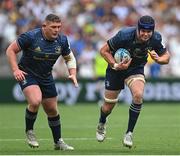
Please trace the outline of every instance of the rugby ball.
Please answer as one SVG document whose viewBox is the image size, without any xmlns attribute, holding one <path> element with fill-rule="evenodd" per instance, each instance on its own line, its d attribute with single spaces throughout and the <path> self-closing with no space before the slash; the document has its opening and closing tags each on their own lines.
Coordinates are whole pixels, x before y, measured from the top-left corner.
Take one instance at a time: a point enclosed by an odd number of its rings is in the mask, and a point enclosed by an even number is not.
<svg viewBox="0 0 180 156">
<path fill-rule="evenodd" d="M 123 61 L 124 60 L 125 60 L 129 61 L 131 57 L 129 52 L 125 49 L 123 48 L 121 48 L 117 50 L 114 55 L 114 60 L 115 58 L 116 63 L 119 63 Z"/>
</svg>

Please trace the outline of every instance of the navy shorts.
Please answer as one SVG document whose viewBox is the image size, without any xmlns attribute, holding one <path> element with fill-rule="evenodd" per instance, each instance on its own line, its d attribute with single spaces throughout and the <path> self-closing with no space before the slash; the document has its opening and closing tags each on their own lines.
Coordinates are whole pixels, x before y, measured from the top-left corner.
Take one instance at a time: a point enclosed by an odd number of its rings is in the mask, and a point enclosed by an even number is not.
<svg viewBox="0 0 180 156">
<path fill-rule="evenodd" d="M 57 93 L 54 81 L 52 76 L 51 74 L 48 78 L 44 79 L 38 77 L 33 75 L 34 74 L 28 73 L 29 74 L 25 76 L 25 80 L 20 82 L 19 83 L 20 86 L 22 90 L 28 86 L 33 85 L 38 85 L 40 88 L 42 93 L 42 97 L 45 98 L 49 98 L 58 96 L 57 95 Z"/>
<path fill-rule="evenodd" d="M 119 90 L 124 89 L 124 84 L 125 86 L 124 82 L 126 78 L 132 75 L 140 74 L 144 75 L 144 66 L 136 66 L 138 67 L 134 67 L 127 69 L 129 70 L 120 71 L 116 71 L 110 68 L 107 68 L 106 72 L 105 83 L 105 89 L 110 90 Z"/>
</svg>

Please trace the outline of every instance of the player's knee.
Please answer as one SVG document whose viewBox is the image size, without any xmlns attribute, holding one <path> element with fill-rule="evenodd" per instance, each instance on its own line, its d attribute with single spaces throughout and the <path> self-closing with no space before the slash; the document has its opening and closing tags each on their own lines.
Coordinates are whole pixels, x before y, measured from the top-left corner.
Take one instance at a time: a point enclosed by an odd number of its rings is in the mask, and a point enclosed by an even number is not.
<svg viewBox="0 0 180 156">
<path fill-rule="evenodd" d="M 57 107 L 48 107 L 48 109 L 47 107 L 45 111 L 48 116 L 54 116 L 58 114 L 58 112 L 56 108 Z"/>
<path fill-rule="evenodd" d="M 133 97 L 133 101 L 136 103 L 142 103 L 143 101 L 143 94 L 139 92 L 135 92 L 137 93 L 134 93 Z"/>
<path fill-rule="evenodd" d="M 31 99 L 30 104 L 31 106 L 35 107 L 39 107 L 40 104 L 42 99 L 39 97 L 33 97 L 35 98 Z"/>
</svg>

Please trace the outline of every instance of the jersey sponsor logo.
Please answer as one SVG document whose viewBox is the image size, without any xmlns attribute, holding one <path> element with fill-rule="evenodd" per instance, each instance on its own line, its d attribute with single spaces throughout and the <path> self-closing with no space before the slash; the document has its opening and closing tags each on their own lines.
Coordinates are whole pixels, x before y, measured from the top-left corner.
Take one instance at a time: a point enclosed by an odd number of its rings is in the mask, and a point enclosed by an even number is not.
<svg viewBox="0 0 180 156">
<path fill-rule="evenodd" d="M 56 61 L 58 59 L 56 58 L 50 58 L 49 55 L 45 55 L 44 58 L 42 57 L 33 56 L 33 59 L 42 61 L 47 60 L 52 61 Z"/>
<path fill-rule="evenodd" d="M 45 58 L 49 58 L 49 55 L 47 54 L 45 54 Z"/>
</svg>

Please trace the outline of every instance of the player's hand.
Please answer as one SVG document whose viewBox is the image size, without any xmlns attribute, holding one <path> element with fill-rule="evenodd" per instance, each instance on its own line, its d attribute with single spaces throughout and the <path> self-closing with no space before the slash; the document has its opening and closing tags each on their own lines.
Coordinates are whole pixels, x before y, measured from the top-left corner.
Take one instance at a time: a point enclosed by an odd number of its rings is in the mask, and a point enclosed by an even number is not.
<svg viewBox="0 0 180 156">
<path fill-rule="evenodd" d="M 154 61 L 158 62 L 159 57 L 157 53 L 153 50 L 152 51 L 148 51 L 149 54 Z"/>
<path fill-rule="evenodd" d="M 79 86 L 77 80 L 77 79 L 75 75 L 69 75 L 69 77 L 68 78 L 72 80 L 76 88 L 77 87 Z"/>
<path fill-rule="evenodd" d="M 132 58 L 128 60 L 126 59 L 119 63 L 120 64 L 115 63 L 113 69 L 116 70 L 126 70 L 129 66 L 132 60 Z"/>
<path fill-rule="evenodd" d="M 16 69 L 13 73 L 14 77 L 17 81 L 21 81 L 25 80 L 25 75 L 27 75 L 27 73 L 19 69 Z"/>
</svg>

